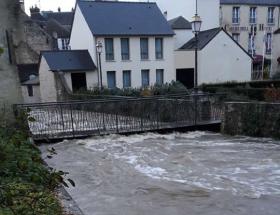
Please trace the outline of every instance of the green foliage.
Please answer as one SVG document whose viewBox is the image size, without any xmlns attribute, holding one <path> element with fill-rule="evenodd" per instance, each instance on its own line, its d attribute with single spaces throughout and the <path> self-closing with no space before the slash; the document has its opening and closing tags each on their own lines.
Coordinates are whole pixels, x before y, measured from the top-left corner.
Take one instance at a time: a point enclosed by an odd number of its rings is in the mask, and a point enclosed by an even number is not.
<svg viewBox="0 0 280 215">
<path fill-rule="evenodd" d="M 4 52 L 4 50 L 1 46 L 0 49 L 0 57 Z"/>
<path fill-rule="evenodd" d="M 184 92 L 188 93 L 188 90 L 181 83 L 177 82 L 171 82 L 173 83 L 168 83 L 161 85 L 156 85 L 146 88 L 129 88 L 121 89 L 117 88 L 113 89 L 104 88 L 102 89 L 94 88 L 90 90 L 86 91 L 80 91 L 73 95 L 73 98 L 78 99 L 99 98 L 107 98 L 110 96 L 119 96 L 138 97 L 145 96 L 162 95 L 180 93 Z"/>
<path fill-rule="evenodd" d="M 45 215 L 58 215 L 62 214 L 62 210 L 54 192 L 57 187 L 61 184 L 68 187 L 68 184 L 75 186 L 75 183 L 70 179 L 68 179 L 68 183 L 65 182 L 66 173 L 61 171 L 57 171 L 51 168 L 48 169 L 44 164 L 39 149 L 28 140 L 28 135 L 25 131 L 26 126 L 25 124 L 27 119 L 31 120 L 27 113 L 19 113 L 17 124 L 8 126 L 1 126 L 3 121 L 0 122 L 0 214 L 15 215 L 32 215 L 36 214 Z M 52 147 L 49 151 L 48 158 L 51 158 L 56 152 Z M 19 124 L 24 123 L 24 125 Z"/>
</svg>

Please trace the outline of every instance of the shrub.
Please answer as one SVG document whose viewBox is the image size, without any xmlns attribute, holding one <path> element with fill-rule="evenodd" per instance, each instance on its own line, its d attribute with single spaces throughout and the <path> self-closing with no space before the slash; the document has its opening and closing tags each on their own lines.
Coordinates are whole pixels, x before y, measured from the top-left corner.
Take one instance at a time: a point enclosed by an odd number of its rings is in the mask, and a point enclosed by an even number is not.
<svg viewBox="0 0 280 215">
<path fill-rule="evenodd" d="M 61 184 L 68 186 L 64 180 L 67 173 L 49 168 L 49 169 L 45 166 L 41 157 L 40 152 L 28 139 L 28 133 L 24 130 L 25 126 L 19 125 L 23 121 L 19 120 L 16 124 L 12 125 L 5 123 L 0 118 L 0 214 L 11 215 L 32 215 L 36 214 L 45 215 L 62 215 L 62 209 L 58 200 L 54 192 L 57 187 Z M 50 149 L 48 157 L 49 158 L 56 153 L 54 149 Z M 20 113 L 20 119 L 27 118 L 31 120 L 25 112 L 22 116 Z M 68 182 L 73 185 L 75 184 L 70 178 Z"/>
<path fill-rule="evenodd" d="M 102 98 L 108 98 L 108 96 L 121 96 L 136 97 L 145 96 L 164 95 L 169 94 L 182 93 L 183 92 L 188 93 L 188 91 L 186 87 L 180 83 L 178 82 L 170 82 L 172 83 L 168 83 L 161 85 L 156 85 L 148 87 L 142 88 L 127 88 L 121 89 L 117 88 L 113 89 L 104 88 L 100 90 L 99 88 L 93 88 L 89 90 L 85 91 L 81 90 L 72 95 L 72 98 L 77 99 Z"/>
</svg>

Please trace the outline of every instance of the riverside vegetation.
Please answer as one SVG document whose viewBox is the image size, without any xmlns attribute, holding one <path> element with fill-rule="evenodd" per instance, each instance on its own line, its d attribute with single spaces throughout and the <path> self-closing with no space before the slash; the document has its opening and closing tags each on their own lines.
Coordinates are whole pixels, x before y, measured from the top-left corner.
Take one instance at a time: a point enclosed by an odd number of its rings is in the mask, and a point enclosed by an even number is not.
<svg viewBox="0 0 280 215">
<path fill-rule="evenodd" d="M 39 150 L 29 139 L 25 124 L 23 119 L 34 120 L 26 114 L 20 114 L 15 123 L 8 123 L 0 114 L 0 215 L 63 215 L 63 210 L 56 195 L 56 190 L 61 184 L 68 187 L 70 185 L 75 186 L 74 182 L 70 179 L 65 180 L 67 173 L 50 168 L 47 167 L 44 163 Z M 46 157 L 50 159 L 56 153 L 54 149 L 49 149 L 49 153 Z"/>
</svg>

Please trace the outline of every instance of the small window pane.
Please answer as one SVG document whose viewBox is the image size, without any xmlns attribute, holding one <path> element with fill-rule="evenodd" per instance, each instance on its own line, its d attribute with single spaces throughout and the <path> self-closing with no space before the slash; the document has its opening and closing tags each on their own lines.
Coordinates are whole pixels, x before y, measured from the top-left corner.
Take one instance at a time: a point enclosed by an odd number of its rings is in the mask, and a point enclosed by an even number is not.
<svg viewBox="0 0 280 215">
<path fill-rule="evenodd" d="M 149 86 L 149 81 L 150 83 L 149 78 L 149 70 L 143 70 L 141 71 L 142 79 L 142 87 L 146 87 Z"/>
<path fill-rule="evenodd" d="M 157 85 L 161 85 L 164 84 L 164 70 L 162 69 L 157 69 L 156 72 L 156 83 Z"/>
<path fill-rule="evenodd" d="M 114 60 L 114 53 L 113 42 L 113 38 L 105 38 L 105 48 L 106 56 L 106 60 Z"/>
<path fill-rule="evenodd" d="M 163 38 L 156 38 L 155 41 L 156 58 L 157 59 L 163 59 Z"/>
<path fill-rule="evenodd" d="M 148 44 L 148 38 L 141 38 L 140 41 L 141 57 L 142 60 L 146 60 L 149 59 L 149 53 L 148 49 L 149 51 Z"/>
<path fill-rule="evenodd" d="M 127 71 L 123 71 L 123 88 L 126 88 L 131 87 L 131 71 L 129 70 L 125 70 Z"/>
<path fill-rule="evenodd" d="M 129 47 L 129 38 L 121 38 L 121 52 L 122 60 L 129 60 L 130 56 Z"/>
<path fill-rule="evenodd" d="M 108 88 L 112 89 L 115 88 L 116 88 L 116 72 L 114 71 L 108 71 L 107 74 L 107 78 Z"/>
</svg>

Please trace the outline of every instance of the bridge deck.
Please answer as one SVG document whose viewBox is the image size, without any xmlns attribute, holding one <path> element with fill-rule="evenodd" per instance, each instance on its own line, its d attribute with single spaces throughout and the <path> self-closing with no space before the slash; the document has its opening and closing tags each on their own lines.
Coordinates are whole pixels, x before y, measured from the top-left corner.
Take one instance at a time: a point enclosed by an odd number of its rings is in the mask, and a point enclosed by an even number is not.
<svg viewBox="0 0 280 215">
<path fill-rule="evenodd" d="M 96 135 L 129 133 L 155 131 L 188 127 L 196 125 L 207 125 L 221 123 L 222 112 L 221 103 L 216 95 L 208 95 L 206 96 L 186 97 L 162 99 L 131 99 L 112 101 L 108 100 L 104 101 L 91 101 L 83 102 L 79 101 L 67 103 L 46 103 L 40 104 L 18 105 L 17 110 L 23 110 L 28 111 L 29 119 L 28 125 L 32 135 L 35 140 L 50 139 L 71 138 Z"/>
</svg>

